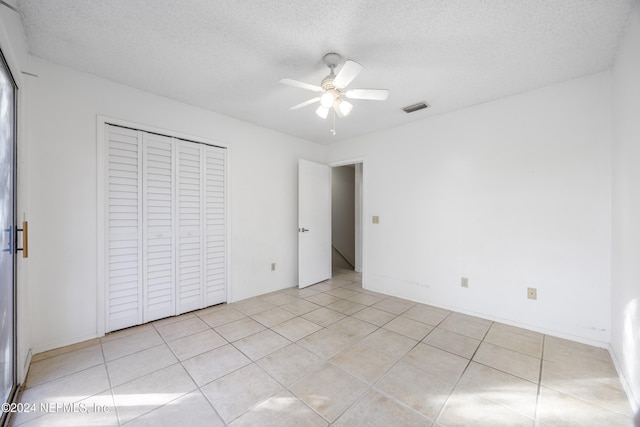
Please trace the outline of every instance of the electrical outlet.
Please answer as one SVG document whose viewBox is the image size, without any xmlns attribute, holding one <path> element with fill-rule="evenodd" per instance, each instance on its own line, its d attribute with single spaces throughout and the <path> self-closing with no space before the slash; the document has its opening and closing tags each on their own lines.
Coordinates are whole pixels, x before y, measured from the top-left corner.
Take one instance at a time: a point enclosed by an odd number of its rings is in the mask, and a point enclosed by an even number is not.
<svg viewBox="0 0 640 427">
<path fill-rule="evenodd" d="M 276 263 L 274 262 L 275 263 L 271 263 L 271 271 L 275 271 L 276 269 Z"/>
<path fill-rule="evenodd" d="M 527 291 L 527 297 L 528 299 L 537 300 L 537 288 L 533 288 L 529 287 Z"/>
<path fill-rule="evenodd" d="M 468 288 L 469 286 L 469 282 L 468 284 L 469 279 L 466 277 L 461 277 L 461 287 Z"/>
</svg>

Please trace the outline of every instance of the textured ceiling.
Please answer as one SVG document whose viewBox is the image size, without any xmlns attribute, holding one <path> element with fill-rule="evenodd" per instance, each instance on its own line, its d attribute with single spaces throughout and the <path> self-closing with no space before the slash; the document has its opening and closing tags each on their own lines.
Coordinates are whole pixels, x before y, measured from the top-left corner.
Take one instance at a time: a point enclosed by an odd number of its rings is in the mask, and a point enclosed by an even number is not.
<svg viewBox="0 0 640 427">
<path fill-rule="evenodd" d="M 610 66 L 633 0 L 409 0 L 405 1 L 353 0 L 180 0 L 111 0 L 107 1 L 49 0 L 18 0 L 18 7 L 24 22 L 31 54 L 66 66 L 316 142 L 325 144 L 539 87 L 605 70 Z M 337 136 L 330 134 L 332 123 L 316 117 L 314 105 L 292 112 L 288 108 L 314 96 L 311 92 L 277 83 L 284 76 L 318 85 L 328 71 L 321 60 L 326 52 L 336 52 L 365 66 L 363 71 L 348 87 L 390 89 L 387 102 L 355 100 L 352 115 L 337 121 Z M 400 108 L 424 100 L 431 108 L 409 115 Z"/>
</svg>

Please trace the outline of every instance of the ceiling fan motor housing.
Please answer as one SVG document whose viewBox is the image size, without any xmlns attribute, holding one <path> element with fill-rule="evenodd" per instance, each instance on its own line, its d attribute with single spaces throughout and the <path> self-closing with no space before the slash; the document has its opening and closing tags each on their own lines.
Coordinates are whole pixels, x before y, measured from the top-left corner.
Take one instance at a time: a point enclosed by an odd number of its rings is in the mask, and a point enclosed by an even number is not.
<svg viewBox="0 0 640 427">
<path fill-rule="evenodd" d="M 334 75 L 333 70 L 329 75 L 322 80 L 321 85 L 322 89 L 325 91 L 336 90 L 334 83 L 335 73 Z"/>
</svg>

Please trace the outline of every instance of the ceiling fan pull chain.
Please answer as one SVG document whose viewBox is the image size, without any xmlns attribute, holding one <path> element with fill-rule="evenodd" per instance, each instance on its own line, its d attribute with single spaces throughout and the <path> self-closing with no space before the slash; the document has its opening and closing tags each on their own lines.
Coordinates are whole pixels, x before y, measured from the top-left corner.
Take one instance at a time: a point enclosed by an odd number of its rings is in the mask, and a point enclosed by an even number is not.
<svg viewBox="0 0 640 427">
<path fill-rule="evenodd" d="M 335 109 L 331 109 L 333 110 L 333 129 L 332 127 L 331 132 L 335 137 L 336 133 L 336 114 Z"/>
</svg>

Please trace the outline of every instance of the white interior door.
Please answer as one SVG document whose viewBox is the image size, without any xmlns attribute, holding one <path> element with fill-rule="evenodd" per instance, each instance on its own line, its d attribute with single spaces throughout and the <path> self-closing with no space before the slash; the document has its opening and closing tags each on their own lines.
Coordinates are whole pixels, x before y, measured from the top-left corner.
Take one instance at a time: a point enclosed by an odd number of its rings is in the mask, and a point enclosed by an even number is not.
<svg viewBox="0 0 640 427">
<path fill-rule="evenodd" d="M 299 217 L 298 229 L 299 265 L 299 287 L 302 288 L 329 279 L 331 275 L 331 170 L 328 166 L 300 159 L 299 164 L 299 185 L 298 192 L 299 207 L 298 211 Z"/>
</svg>

